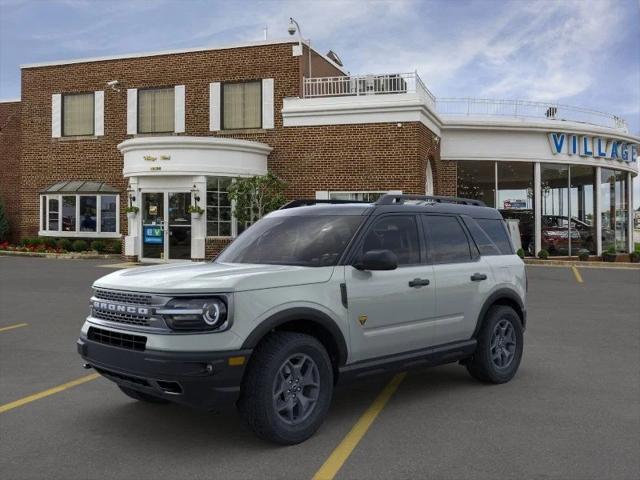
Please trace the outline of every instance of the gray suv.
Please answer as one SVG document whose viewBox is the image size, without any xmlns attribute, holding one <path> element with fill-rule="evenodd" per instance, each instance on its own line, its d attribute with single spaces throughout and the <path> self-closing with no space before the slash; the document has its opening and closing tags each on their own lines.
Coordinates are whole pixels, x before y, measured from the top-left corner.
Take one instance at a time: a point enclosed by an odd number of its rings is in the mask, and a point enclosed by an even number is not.
<svg viewBox="0 0 640 480">
<path fill-rule="evenodd" d="M 86 365 L 116 383 L 125 394 L 140 401 L 159 403 L 170 401 L 209 410 L 218 409 L 224 402 L 234 401 L 254 432 L 262 438 L 282 444 L 294 444 L 309 438 L 320 426 L 329 409 L 334 385 L 366 376 L 409 368 L 460 362 L 474 378 L 487 383 L 504 383 L 514 376 L 521 362 L 526 314 L 525 306 L 526 278 L 523 262 L 515 253 L 501 213 L 475 200 L 386 194 L 375 203 L 325 201 L 293 201 L 249 227 L 211 263 L 163 265 L 117 271 L 95 281 L 89 315 L 76 345 Z"/>
</svg>

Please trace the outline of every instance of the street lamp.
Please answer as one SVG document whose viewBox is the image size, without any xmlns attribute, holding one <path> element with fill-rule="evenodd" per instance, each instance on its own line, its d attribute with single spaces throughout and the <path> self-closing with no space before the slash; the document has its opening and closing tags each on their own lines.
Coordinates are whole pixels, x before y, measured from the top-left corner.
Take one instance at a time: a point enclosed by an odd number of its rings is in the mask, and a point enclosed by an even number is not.
<svg viewBox="0 0 640 480">
<path fill-rule="evenodd" d="M 290 22 L 288 28 L 288 33 L 292 36 L 298 33 L 299 41 L 299 46 L 301 55 L 303 51 L 302 47 L 303 39 L 300 27 L 297 21 L 290 16 Z M 312 75 L 311 70 L 311 46 L 310 48 L 311 41 L 309 38 L 306 42 L 308 47 L 308 73 L 309 79 Z"/>
</svg>

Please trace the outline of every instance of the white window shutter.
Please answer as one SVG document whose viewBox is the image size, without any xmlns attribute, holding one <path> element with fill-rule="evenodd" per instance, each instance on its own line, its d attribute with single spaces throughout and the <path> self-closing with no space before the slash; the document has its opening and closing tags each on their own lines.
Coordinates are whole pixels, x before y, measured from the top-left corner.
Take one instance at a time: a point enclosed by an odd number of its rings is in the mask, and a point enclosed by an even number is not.
<svg viewBox="0 0 640 480">
<path fill-rule="evenodd" d="M 175 133 L 181 133 L 185 132 L 185 85 L 179 85 L 174 87 L 174 103 L 175 107 L 174 128 Z"/>
<path fill-rule="evenodd" d="M 137 89 L 127 89 L 127 134 L 132 135 L 137 134 Z"/>
<path fill-rule="evenodd" d="M 210 131 L 217 131 L 221 130 L 221 84 L 218 82 L 214 82 L 209 84 L 209 109 L 210 125 L 209 127 Z"/>
<path fill-rule="evenodd" d="M 104 136 L 104 91 L 94 91 L 94 136 Z"/>
<path fill-rule="evenodd" d="M 274 129 L 274 79 L 270 78 L 262 79 L 262 129 Z"/>
<path fill-rule="evenodd" d="M 62 94 L 52 94 L 52 137 L 57 138 L 61 137 L 61 127 L 62 105 Z"/>
</svg>

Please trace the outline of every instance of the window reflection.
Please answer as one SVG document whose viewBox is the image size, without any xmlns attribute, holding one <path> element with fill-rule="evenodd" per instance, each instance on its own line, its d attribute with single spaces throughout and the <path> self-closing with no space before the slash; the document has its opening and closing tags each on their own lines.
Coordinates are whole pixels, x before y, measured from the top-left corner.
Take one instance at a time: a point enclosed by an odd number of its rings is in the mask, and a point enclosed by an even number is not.
<svg viewBox="0 0 640 480">
<path fill-rule="evenodd" d="M 523 162 L 497 162 L 497 173 L 498 196 L 497 207 L 507 221 L 517 221 L 520 234 L 520 245 L 516 244 L 516 248 L 522 248 L 526 254 L 535 255 L 535 227 L 534 204 L 534 170 L 533 163 Z"/>
<path fill-rule="evenodd" d="M 628 246 L 628 206 L 627 202 L 628 196 L 628 189 L 627 174 L 623 172 L 606 169 L 601 169 L 601 200 L 602 246 L 603 252 L 613 249 L 617 252 L 627 252 Z"/>
</svg>

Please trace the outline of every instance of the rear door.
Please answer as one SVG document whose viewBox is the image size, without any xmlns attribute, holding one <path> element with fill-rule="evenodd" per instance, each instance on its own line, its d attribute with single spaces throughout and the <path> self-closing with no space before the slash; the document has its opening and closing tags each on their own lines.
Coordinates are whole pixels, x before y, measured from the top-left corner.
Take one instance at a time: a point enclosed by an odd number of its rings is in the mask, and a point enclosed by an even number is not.
<svg viewBox="0 0 640 480">
<path fill-rule="evenodd" d="M 428 258 L 434 269 L 437 320 L 435 324 L 434 335 L 438 345 L 468 339 L 472 336 L 481 307 L 493 281 L 491 268 L 481 257 L 460 218 L 454 215 L 422 215 L 421 217 L 427 240 Z"/>
<path fill-rule="evenodd" d="M 424 252 L 422 247 L 420 226 L 416 214 L 387 214 L 374 219 L 356 247 L 355 259 L 368 250 L 387 249 L 395 253 L 398 258 L 398 268 L 390 271 L 361 271 L 351 266 L 345 267 L 345 280 L 348 298 L 349 324 L 351 344 L 351 360 L 356 361 L 424 348 L 433 344 L 433 318 L 435 314 L 435 298 L 433 284 L 433 267 L 423 263 Z"/>
</svg>

